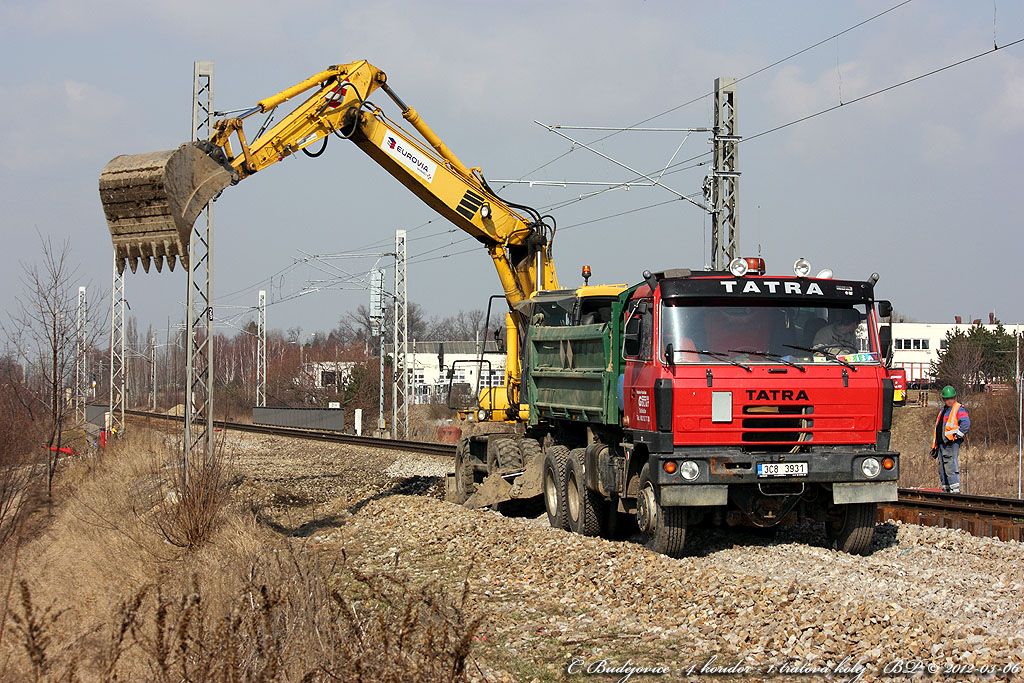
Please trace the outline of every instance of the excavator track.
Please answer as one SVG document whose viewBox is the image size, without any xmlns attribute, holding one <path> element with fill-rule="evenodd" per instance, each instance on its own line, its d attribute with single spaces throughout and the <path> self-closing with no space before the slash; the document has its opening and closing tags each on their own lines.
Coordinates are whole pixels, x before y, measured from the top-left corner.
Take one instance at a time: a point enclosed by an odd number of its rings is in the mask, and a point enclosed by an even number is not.
<svg viewBox="0 0 1024 683">
<path fill-rule="evenodd" d="M 193 224 L 207 204 L 225 188 L 237 181 L 237 176 L 223 158 L 221 150 L 204 142 L 183 144 L 178 149 L 115 157 L 103 168 L 99 180 L 99 193 L 113 243 L 116 261 L 121 272 L 127 264 L 135 273 L 140 261 L 147 272 L 153 263 L 160 272 L 165 260 L 172 271 L 178 258 L 188 266 L 189 239 Z"/>
</svg>

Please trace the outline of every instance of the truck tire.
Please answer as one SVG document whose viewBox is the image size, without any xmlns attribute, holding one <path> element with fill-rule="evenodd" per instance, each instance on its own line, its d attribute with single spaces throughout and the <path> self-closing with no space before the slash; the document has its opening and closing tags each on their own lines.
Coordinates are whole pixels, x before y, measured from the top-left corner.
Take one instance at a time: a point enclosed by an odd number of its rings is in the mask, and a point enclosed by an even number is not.
<svg viewBox="0 0 1024 683">
<path fill-rule="evenodd" d="M 543 496 L 550 526 L 558 529 L 569 530 L 569 526 L 566 512 L 565 489 L 564 485 L 566 468 L 569 455 L 569 449 L 561 445 L 556 445 L 546 448 L 543 478 Z"/>
<path fill-rule="evenodd" d="M 540 444 L 536 439 L 530 438 L 522 438 L 518 443 L 521 454 L 522 467 L 525 468 L 536 458 L 544 458 L 544 451 Z"/>
<path fill-rule="evenodd" d="M 570 530 L 585 536 L 600 536 L 607 526 L 607 511 L 604 499 L 598 493 L 587 488 L 585 473 L 585 449 L 578 448 L 570 451 L 567 462 L 564 488 L 566 515 Z"/>
<path fill-rule="evenodd" d="M 641 472 L 637 500 L 637 524 L 645 540 L 645 547 L 655 552 L 677 558 L 683 556 L 686 538 L 687 512 L 684 507 L 662 507 L 650 476 L 649 464 L 645 464 Z"/>
<path fill-rule="evenodd" d="M 489 439 L 487 448 L 488 460 L 488 474 L 496 472 L 503 473 L 516 471 L 522 469 L 523 461 L 522 455 L 516 439 L 509 438 Z"/>
<path fill-rule="evenodd" d="M 468 439 L 461 439 L 457 446 L 455 460 L 455 501 L 460 504 L 465 502 L 476 491 L 477 485 L 475 479 L 474 460 L 469 451 L 469 444 Z"/>
<path fill-rule="evenodd" d="M 875 528 L 877 509 L 877 503 L 858 503 L 843 505 L 832 505 L 826 524 L 826 533 L 836 549 L 850 554 L 861 555 L 866 555 L 870 553 Z"/>
</svg>

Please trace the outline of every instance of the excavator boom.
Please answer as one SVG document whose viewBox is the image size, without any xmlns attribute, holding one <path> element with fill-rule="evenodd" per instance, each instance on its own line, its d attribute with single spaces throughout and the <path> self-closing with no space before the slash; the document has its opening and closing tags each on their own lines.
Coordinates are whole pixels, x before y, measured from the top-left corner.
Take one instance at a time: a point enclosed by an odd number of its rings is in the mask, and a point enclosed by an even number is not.
<svg viewBox="0 0 1024 683">
<path fill-rule="evenodd" d="M 154 263 L 159 271 L 166 260 L 172 269 L 177 258 L 187 263 L 191 227 L 204 207 L 226 188 L 297 153 L 318 158 L 333 138 L 348 139 L 430 207 L 483 245 L 493 262 L 510 308 L 507 323 L 512 340 L 506 370 L 507 417 L 520 420 L 526 407 L 518 404 L 522 361 L 515 351 L 524 338 L 527 315 L 521 305 L 538 290 L 558 288 L 551 250 L 554 228 L 553 220 L 528 207 L 506 202 L 490 189 L 479 169 L 467 167 L 413 109 L 388 86 L 386 73 L 365 61 L 332 66 L 259 102 L 238 116 L 215 121 L 210 140 L 185 144 L 174 150 L 116 157 L 101 171 L 99 189 L 119 268 L 136 269 L 140 261 L 146 271 Z M 244 130 L 245 120 L 258 113 L 274 114 L 279 106 L 294 101 L 300 102 L 272 126 L 249 141 Z M 400 108 L 403 119 L 419 134 L 414 136 L 367 99 L 379 89 Z"/>
</svg>

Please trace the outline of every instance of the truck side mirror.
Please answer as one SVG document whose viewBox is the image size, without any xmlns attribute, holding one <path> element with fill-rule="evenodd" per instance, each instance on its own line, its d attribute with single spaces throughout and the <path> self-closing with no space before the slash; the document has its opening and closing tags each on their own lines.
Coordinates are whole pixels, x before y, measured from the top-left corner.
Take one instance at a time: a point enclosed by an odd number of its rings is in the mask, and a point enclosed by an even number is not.
<svg viewBox="0 0 1024 683">
<path fill-rule="evenodd" d="M 891 325 L 887 324 L 885 325 L 881 325 L 879 329 L 879 337 L 882 355 L 888 365 L 892 355 L 892 330 Z"/>
<path fill-rule="evenodd" d="M 893 308 L 891 302 L 887 300 L 882 300 L 878 302 L 878 312 L 880 317 L 888 318 L 892 316 Z"/>
</svg>

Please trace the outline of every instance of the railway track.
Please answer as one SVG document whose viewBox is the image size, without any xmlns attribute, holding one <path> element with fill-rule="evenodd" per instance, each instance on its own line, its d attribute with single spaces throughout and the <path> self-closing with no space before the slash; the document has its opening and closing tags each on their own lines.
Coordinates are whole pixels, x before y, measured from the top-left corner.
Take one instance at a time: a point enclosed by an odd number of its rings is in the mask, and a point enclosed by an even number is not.
<svg viewBox="0 0 1024 683">
<path fill-rule="evenodd" d="M 1016 499 L 960 494 L 949 494 L 917 489 L 899 489 L 899 501 L 892 503 L 879 504 L 878 517 L 880 521 L 891 519 L 908 523 L 964 530 L 972 535 L 1024 542 L 1024 501 Z"/>
<path fill-rule="evenodd" d="M 919 525 L 961 529 L 972 535 L 1024 542 L 1024 500 L 957 494 L 947 494 L 917 489 L 901 488 L 898 502 L 879 504 L 878 521 L 884 522 L 890 519 Z M 215 426 L 224 429 L 276 436 L 294 437 L 322 441 L 396 450 L 451 457 L 455 455 L 455 446 L 450 444 L 388 439 L 341 434 L 336 432 L 260 425 L 215 420 Z M 175 422 L 181 422 L 182 417 L 128 409 L 125 413 L 133 417 Z"/>
<path fill-rule="evenodd" d="M 455 446 L 450 444 L 378 438 L 352 435 L 323 430 L 314 430 L 242 423 L 215 420 L 214 425 L 218 428 L 251 433 L 301 438 L 329 442 L 406 451 L 434 455 L 455 457 Z M 136 410 L 126 410 L 125 413 L 133 417 L 153 419 L 174 422 L 181 422 L 183 417 Z"/>
</svg>

